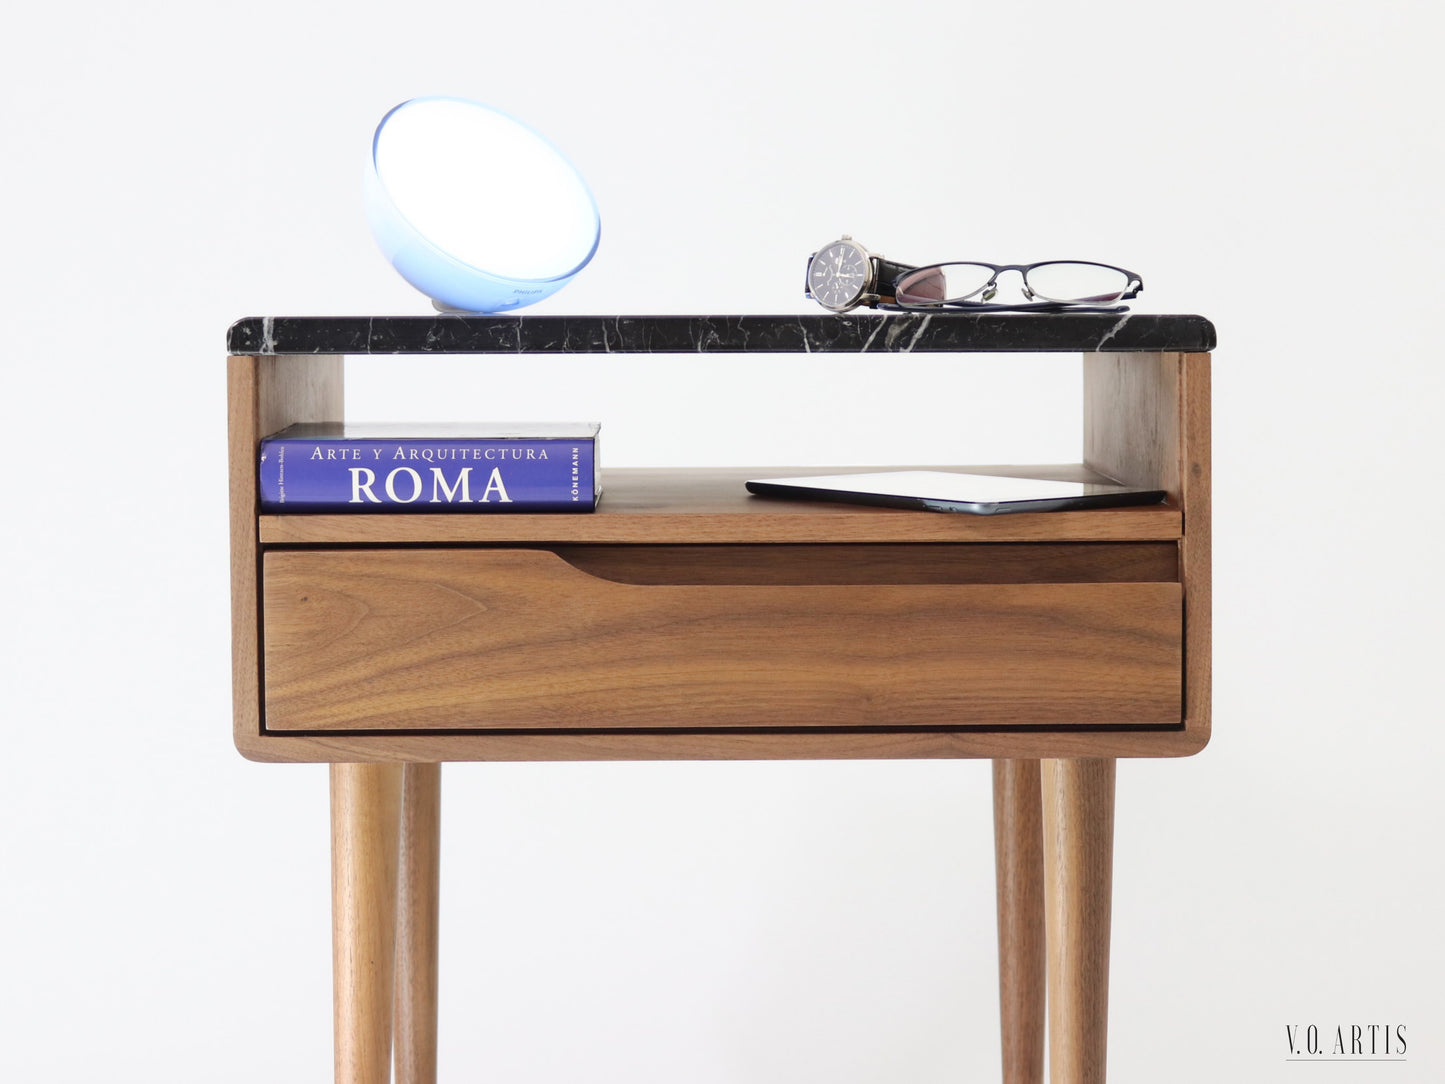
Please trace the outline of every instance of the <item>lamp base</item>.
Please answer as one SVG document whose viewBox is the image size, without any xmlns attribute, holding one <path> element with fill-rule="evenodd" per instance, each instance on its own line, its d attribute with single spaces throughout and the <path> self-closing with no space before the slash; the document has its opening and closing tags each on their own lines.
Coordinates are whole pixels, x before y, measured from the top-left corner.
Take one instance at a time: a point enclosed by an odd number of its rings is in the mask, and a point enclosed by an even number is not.
<svg viewBox="0 0 1445 1084">
<path fill-rule="evenodd" d="M 513 301 L 495 310 L 473 310 L 454 307 L 434 299 L 429 299 L 434 310 L 440 314 L 455 315 L 496 315 L 518 306 L 519 301 Z"/>
</svg>

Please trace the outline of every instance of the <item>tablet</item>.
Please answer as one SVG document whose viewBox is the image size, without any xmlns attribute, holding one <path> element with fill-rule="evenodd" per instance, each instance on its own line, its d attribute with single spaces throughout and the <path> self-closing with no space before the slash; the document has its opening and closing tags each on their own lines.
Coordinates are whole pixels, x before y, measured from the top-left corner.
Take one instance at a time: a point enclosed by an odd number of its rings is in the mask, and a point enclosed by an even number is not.
<svg viewBox="0 0 1445 1084">
<path fill-rule="evenodd" d="M 856 503 L 941 512 L 960 512 L 985 515 L 1008 513 L 1068 510 L 1160 503 L 1166 496 L 1165 491 L 1108 484 L 1005 477 L 944 471 L 903 470 L 882 472 L 746 480 L 746 489 L 755 495 Z"/>
</svg>

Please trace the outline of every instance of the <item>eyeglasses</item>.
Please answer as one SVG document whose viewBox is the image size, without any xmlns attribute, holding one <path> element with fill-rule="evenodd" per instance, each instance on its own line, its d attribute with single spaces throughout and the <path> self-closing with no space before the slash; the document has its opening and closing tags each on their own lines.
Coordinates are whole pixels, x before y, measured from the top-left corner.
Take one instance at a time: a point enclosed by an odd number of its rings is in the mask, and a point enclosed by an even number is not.
<svg viewBox="0 0 1445 1084">
<path fill-rule="evenodd" d="M 909 309 L 1019 310 L 1122 311 L 1128 307 L 1115 303 L 1136 296 L 1143 286 L 1138 274 L 1110 265 L 1085 261 L 1049 261 L 1023 265 L 997 265 L 979 262 L 950 262 L 912 268 L 895 280 L 894 307 Z M 1018 271 L 1022 277 L 1022 291 L 1029 303 L 991 303 L 998 290 L 998 277 L 1005 271 Z"/>
</svg>

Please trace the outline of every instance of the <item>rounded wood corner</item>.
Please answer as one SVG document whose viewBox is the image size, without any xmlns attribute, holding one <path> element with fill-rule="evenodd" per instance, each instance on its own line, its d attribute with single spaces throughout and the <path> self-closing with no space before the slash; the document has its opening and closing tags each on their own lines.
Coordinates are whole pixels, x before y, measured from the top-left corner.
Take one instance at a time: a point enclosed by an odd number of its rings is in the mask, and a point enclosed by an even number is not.
<svg viewBox="0 0 1445 1084">
<path fill-rule="evenodd" d="M 234 746 L 243 758 L 249 761 L 260 763 L 273 763 L 286 762 L 289 758 L 279 755 L 274 743 L 259 735 L 242 735 L 238 733 L 234 738 Z"/>
<path fill-rule="evenodd" d="M 1207 725 L 1201 726 L 1186 726 L 1185 739 L 1182 743 L 1181 748 L 1176 755 L 1182 757 L 1193 756 L 1203 751 L 1210 742 L 1212 735 L 1212 728 Z"/>
</svg>

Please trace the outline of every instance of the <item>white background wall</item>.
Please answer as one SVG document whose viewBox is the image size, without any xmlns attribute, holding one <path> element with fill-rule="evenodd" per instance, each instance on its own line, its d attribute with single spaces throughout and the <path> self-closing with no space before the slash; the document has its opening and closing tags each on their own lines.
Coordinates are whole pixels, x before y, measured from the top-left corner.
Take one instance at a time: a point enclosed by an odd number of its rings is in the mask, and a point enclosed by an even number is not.
<svg viewBox="0 0 1445 1084">
<path fill-rule="evenodd" d="M 1114 1081 L 1437 1081 L 1445 1079 L 1439 706 L 1441 477 L 1439 15 L 1425 0 L 1082 4 L 648 3 L 274 3 L 181 6 L 140 1 L 34 6 L 8 22 L 0 68 L 5 223 L 0 245 L 6 643 L 0 776 L 0 1076 L 13 1081 L 323 1081 L 330 1070 L 326 769 L 248 764 L 230 748 L 223 332 L 239 316 L 427 312 L 375 251 L 360 210 L 359 169 L 373 125 L 391 104 L 420 93 L 452 93 L 489 101 L 531 122 L 566 150 L 594 186 L 605 224 L 594 264 L 537 313 L 797 312 L 804 256 L 844 230 L 900 260 L 1100 258 L 1143 273 L 1142 311 L 1203 313 L 1215 321 L 1215 741 L 1197 759 L 1120 765 L 1110 1067 Z M 990 804 L 986 762 L 454 766 L 445 773 L 442 1068 L 446 1081 L 938 1082 L 997 1078 Z M 609 464 L 1068 460 L 1079 440 L 1074 359 L 932 357 L 598 358 L 354 364 L 348 375 L 354 417 L 600 418 Z M 1287 1025 L 1405 1025 L 1406 1064 L 1287 1064 Z"/>
</svg>

